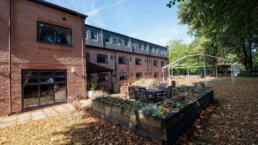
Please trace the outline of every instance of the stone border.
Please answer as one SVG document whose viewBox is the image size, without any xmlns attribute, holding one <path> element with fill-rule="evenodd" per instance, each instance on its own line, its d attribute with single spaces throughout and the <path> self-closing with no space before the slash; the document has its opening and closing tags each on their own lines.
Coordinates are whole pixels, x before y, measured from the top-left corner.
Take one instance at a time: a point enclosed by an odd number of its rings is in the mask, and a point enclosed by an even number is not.
<svg viewBox="0 0 258 145">
<path fill-rule="evenodd" d="M 165 145 L 174 143 L 180 136 L 185 130 L 192 126 L 194 122 L 204 108 L 205 108 L 214 100 L 213 93 L 213 89 L 207 92 L 196 101 L 186 106 L 177 113 L 172 113 L 163 118 L 159 117 L 148 116 L 139 111 L 139 112 L 130 110 L 105 103 L 99 102 L 93 100 L 92 107 L 93 113 L 107 120 L 128 130 L 133 131 L 142 136 L 149 138 L 153 141 L 159 144 L 163 144 Z"/>
</svg>

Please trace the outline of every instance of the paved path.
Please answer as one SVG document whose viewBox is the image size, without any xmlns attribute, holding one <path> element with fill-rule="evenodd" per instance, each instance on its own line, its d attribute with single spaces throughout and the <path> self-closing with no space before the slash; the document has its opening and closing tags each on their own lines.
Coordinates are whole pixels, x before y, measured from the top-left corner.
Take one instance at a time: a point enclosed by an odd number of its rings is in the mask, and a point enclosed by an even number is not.
<svg viewBox="0 0 258 145">
<path fill-rule="evenodd" d="M 57 105 L 45 108 L 35 110 L 23 113 L 17 114 L 12 115 L 7 117 L 0 117 L 0 128 L 4 128 L 6 127 L 13 126 L 29 122 L 29 121 L 36 120 L 45 119 L 50 117 L 55 116 L 62 114 L 72 115 L 71 114 L 71 112 L 75 110 L 72 104 L 60 104 L 62 105 Z"/>
</svg>

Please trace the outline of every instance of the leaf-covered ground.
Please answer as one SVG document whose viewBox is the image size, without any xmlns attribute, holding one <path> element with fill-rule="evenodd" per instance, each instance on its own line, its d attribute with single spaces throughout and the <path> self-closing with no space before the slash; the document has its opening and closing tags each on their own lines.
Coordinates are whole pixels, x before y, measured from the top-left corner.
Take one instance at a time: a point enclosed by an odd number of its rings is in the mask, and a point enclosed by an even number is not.
<svg viewBox="0 0 258 145">
<path fill-rule="evenodd" d="M 207 144 L 216 145 L 220 144 L 223 145 L 227 144 L 238 145 L 254 145 L 252 144 L 258 145 L 258 78 L 249 78 L 237 77 L 234 85 L 231 84 L 230 77 L 224 80 L 209 82 L 208 86 L 213 88 L 215 93 L 215 100 L 206 110 L 202 112 L 200 116 L 195 123 L 195 125 L 184 134 L 182 136 L 176 144 Z"/>
<path fill-rule="evenodd" d="M 216 81 L 209 83 L 210 87 L 214 88 L 215 92 L 215 102 L 213 103 L 202 112 L 192 128 L 191 128 L 178 140 L 177 144 L 210 144 L 214 145 L 235 144 L 243 145 L 248 144 L 258 144 L 258 78 L 237 78 L 236 84 L 232 87 L 230 80 L 226 80 Z M 113 124 L 96 117 L 89 112 L 86 112 L 84 119 L 78 120 L 74 119 L 72 120 L 66 116 L 60 116 L 51 118 L 47 120 L 35 121 L 21 125 L 0 130 L 0 144 L 13 144 L 11 145 L 20 144 L 18 145 L 27 144 L 96 144 L 119 144 L 123 145 L 128 144 L 154 144 L 154 143 L 145 138 L 138 136 L 133 133 L 128 132 Z"/>
</svg>

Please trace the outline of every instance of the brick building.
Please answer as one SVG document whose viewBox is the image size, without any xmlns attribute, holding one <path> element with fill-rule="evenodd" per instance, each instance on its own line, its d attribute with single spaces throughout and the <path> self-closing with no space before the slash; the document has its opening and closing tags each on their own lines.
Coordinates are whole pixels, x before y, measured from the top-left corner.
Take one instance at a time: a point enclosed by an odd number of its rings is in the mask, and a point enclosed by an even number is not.
<svg viewBox="0 0 258 145">
<path fill-rule="evenodd" d="M 168 58 L 167 47 L 161 46 L 117 33 L 88 25 L 86 25 L 86 48 L 87 46 L 86 54 L 87 64 L 90 64 L 86 67 L 89 68 L 91 63 L 107 68 L 107 72 L 100 72 L 96 73 L 88 71 L 88 82 L 94 82 L 98 84 L 98 89 L 109 90 L 112 92 L 119 92 L 120 86 L 130 84 L 140 78 L 152 78 L 160 80 L 162 79 L 162 67 L 168 63 Z"/>
<path fill-rule="evenodd" d="M 85 24 L 86 16 L 71 10 L 40 0 L 0 0 L 0 93 L 0 116 L 19 112 L 30 109 L 69 101 L 69 98 L 78 97 L 87 97 L 87 80 L 97 82 L 101 88 L 115 92 L 119 92 L 120 85 L 129 84 L 141 77 L 161 79 L 161 66 L 167 64 L 168 59 L 167 48 L 120 34 L 91 26 Z"/>
<path fill-rule="evenodd" d="M 40 0 L 0 0 L 0 58 L 0 116 L 22 111 L 28 109 L 67 101 L 69 97 L 80 96 L 86 97 L 86 87 L 85 72 L 86 68 L 84 56 L 85 47 L 84 36 L 85 22 L 86 16 L 68 9 Z M 9 26 L 9 19 L 11 23 Z"/>
</svg>

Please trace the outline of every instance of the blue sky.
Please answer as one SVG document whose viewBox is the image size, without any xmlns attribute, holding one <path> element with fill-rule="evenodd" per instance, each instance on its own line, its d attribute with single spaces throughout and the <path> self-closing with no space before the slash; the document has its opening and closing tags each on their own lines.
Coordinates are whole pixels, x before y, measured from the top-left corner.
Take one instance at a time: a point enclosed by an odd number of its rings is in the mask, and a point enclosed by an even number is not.
<svg viewBox="0 0 258 145">
<path fill-rule="evenodd" d="M 85 14 L 89 16 L 86 21 L 86 23 L 95 26 L 123 34 L 143 40 L 165 46 L 169 40 L 174 40 L 181 39 L 185 43 L 189 43 L 194 39 L 187 34 L 187 26 L 178 24 L 179 20 L 177 17 L 177 13 L 178 9 L 174 6 L 173 8 L 167 8 L 166 5 L 169 0 L 47 0 L 47 1 L 79 12 Z"/>
</svg>

